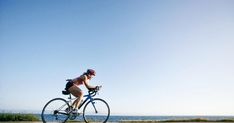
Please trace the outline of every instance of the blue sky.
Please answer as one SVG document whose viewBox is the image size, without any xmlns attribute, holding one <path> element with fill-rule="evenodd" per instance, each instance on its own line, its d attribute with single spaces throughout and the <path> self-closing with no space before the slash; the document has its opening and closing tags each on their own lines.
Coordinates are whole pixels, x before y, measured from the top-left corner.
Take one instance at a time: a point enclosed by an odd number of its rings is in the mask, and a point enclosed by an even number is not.
<svg viewBox="0 0 234 123">
<path fill-rule="evenodd" d="M 112 114 L 131 115 L 234 115 L 234 56 L 234 1 L 230 0 L 134 0 L 103 1 L 53 0 L 48 1 L 44 0 L 0 0 L 0 94 L 0 110 L 11 111 L 30 111 L 41 110 L 47 101 L 56 97 L 64 97 L 61 92 L 65 85 L 65 79 L 77 77 L 89 68 L 97 70 L 97 76 L 90 82 L 94 85 L 103 85 L 99 96 L 108 101 Z"/>
</svg>

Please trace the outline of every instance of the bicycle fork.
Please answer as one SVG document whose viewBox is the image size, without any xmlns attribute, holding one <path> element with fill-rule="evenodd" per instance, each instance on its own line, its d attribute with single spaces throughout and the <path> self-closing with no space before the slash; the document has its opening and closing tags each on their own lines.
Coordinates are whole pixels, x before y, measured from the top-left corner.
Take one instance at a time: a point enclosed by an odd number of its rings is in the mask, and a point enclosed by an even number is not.
<svg viewBox="0 0 234 123">
<path fill-rule="evenodd" d="M 98 112 L 95 106 L 95 103 L 92 98 L 91 103 L 92 105 L 95 110 L 95 113 L 99 113 Z"/>
</svg>

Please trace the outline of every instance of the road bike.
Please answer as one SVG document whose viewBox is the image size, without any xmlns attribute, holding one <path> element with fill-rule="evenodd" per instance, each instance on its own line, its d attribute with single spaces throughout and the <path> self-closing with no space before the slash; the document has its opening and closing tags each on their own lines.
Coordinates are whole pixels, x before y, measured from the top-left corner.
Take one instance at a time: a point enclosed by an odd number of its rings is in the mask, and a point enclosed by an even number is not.
<svg viewBox="0 0 234 123">
<path fill-rule="evenodd" d="M 63 98 L 55 98 L 46 103 L 46 104 L 43 109 L 41 114 L 41 118 L 43 122 L 44 123 L 64 123 L 69 120 L 75 120 L 78 116 L 82 115 L 83 116 L 83 120 L 87 123 L 93 122 L 97 123 L 96 122 L 106 123 L 107 122 L 110 115 L 110 109 L 108 103 L 104 100 L 100 98 L 94 98 L 100 89 L 101 87 L 100 85 L 99 87 L 93 90 L 88 91 L 88 95 L 84 95 L 84 101 L 82 102 L 81 103 L 78 109 L 80 110 L 83 106 L 83 111 L 80 113 L 74 113 L 72 107 L 72 101 L 78 98 L 72 98 L 71 94 L 67 91 L 62 91 L 63 94 L 69 96 L 67 100 Z"/>
</svg>

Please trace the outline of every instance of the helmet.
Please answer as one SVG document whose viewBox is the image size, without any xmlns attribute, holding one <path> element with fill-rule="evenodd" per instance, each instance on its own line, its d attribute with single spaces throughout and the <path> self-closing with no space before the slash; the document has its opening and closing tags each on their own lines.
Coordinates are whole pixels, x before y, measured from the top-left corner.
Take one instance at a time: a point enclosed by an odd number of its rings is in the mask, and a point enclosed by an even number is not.
<svg viewBox="0 0 234 123">
<path fill-rule="evenodd" d="M 95 70 L 91 69 L 88 69 L 87 72 L 88 74 L 93 75 L 95 76 L 96 74 Z"/>
</svg>

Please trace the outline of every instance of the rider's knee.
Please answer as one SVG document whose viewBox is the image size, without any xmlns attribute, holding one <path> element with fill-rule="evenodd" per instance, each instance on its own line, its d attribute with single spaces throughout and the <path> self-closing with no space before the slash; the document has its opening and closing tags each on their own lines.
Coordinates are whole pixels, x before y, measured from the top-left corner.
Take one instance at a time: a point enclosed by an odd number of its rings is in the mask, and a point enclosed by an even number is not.
<svg viewBox="0 0 234 123">
<path fill-rule="evenodd" d="M 80 96 L 83 97 L 84 94 L 81 90 L 80 92 Z"/>
</svg>

